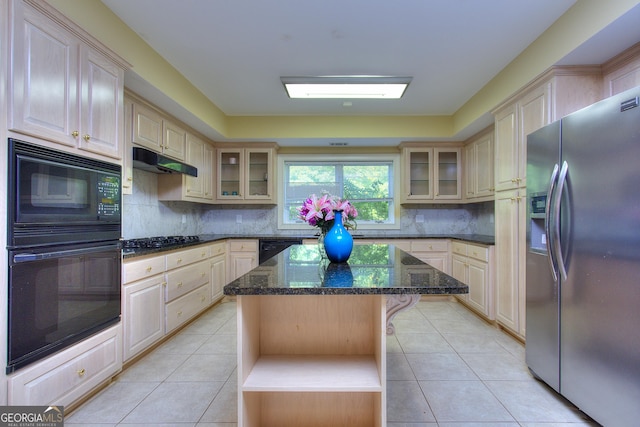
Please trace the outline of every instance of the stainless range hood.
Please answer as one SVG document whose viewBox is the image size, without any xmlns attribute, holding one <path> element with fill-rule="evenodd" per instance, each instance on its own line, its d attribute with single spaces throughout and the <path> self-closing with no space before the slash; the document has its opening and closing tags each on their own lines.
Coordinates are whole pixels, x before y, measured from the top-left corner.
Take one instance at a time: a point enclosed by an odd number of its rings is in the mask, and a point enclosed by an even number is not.
<svg viewBox="0 0 640 427">
<path fill-rule="evenodd" d="M 143 170 L 155 173 L 180 173 L 192 176 L 197 177 L 197 168 L 182 162 L 170 158 L 150 150 L 140 147 L 133 147 L 133 167 Z"/>
</svg>

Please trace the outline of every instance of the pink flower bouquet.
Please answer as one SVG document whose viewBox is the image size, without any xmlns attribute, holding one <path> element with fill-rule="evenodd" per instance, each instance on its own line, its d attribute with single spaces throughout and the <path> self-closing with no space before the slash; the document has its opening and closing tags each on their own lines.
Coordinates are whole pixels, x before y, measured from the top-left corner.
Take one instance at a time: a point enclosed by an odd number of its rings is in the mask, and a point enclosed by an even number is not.
<svg viewBox="0 0 640 427">
<path fill-rule="evenodd" d="M 324 234 L 330 229 L 333 224 L 334 216 L 334 210 L 342 211 L 343 225 L 348 229 L 355 229 L 357 225 L 355 219 L 358 214 L 357 210 L 349 201 L 334 197 L 328 194 L 324 194 L 319 197 L 314 194 L 305 200 L 301 207 L 297 209 L 299 213 L 299 217 L 311 226 L 320 228 L 322 234 Z"/>
</svg>

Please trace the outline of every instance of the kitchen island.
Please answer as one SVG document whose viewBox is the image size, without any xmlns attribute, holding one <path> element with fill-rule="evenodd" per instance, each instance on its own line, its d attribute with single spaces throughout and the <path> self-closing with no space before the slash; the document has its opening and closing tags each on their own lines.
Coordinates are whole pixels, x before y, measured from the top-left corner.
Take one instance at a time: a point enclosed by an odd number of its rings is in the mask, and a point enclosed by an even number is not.
<svg viewBox="0 0 640 427">
<path fill-rule="evenodd" d="M 238 332 L 238 426 L 386 426 L 386 334 L 394 332 L 390 320 L 400 310 L 416 303 L 423 294 L 460 294 L 469 292 L 467 286 L 392 245 L 356 244 L 348 263 L 338 264 L 330 263 L 322 258 L 316 245 L 294 245 L 223 288 L 226 295 L 237 296 Z"/>
</svg>

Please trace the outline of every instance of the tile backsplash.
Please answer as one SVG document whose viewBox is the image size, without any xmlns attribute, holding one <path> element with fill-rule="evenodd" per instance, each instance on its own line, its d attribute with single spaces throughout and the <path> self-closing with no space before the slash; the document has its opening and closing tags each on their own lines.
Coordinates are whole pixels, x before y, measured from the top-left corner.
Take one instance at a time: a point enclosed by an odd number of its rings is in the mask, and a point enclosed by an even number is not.
<svg viewBox="0 0 640 427">
<path fill-rule="evenodd" d="M 289 235 L 311 234 L 315 231 L 311 228 L 307 231 L 277 230 L 277 206 L 226 206 L 208 205 L 186 202 L 171 202 L 157 201 L 157 174 L 134 169 L 133 195 L 123 195 L 123 235 L 124 239 L 166 235 L 222 234 Z M 397 231 L 404 234 L 473 234 L 494 235 L 494 206 L 493 202 L 463 205 L 435 205 L 424 208 L 401 208 L 401 228 Z M 386 232 L 375 232 L 366 230 L 367 236 L 383 236 Z"/>
</svg>

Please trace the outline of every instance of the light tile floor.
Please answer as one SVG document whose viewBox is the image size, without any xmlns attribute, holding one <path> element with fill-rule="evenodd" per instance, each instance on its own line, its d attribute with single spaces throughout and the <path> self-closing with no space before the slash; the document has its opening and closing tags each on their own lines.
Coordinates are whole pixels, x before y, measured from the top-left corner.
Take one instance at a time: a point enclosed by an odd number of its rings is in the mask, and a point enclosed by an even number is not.
<svg viewBox="0 0 640 427">
<path fill-rule="evenodd" d="M 531 376 L 524 362 L 524 347 L 511 337 L 480 319 L 456 301 L 421 301 L 414 307 L 399 314 L 395 319 L 396 334 L 387 339 L 388 413 L 388 427 L 562 427 L 595 426 L 584 415 Z M 237 422 L 236 335 L 235 301 L 227 301 L 215 306 L 179 333 L 120 374 L 114 382 L 66 418 L 65 426 L 131 427 L 139 426 L 214 427 L 233 427 Z"/>
</svg>

